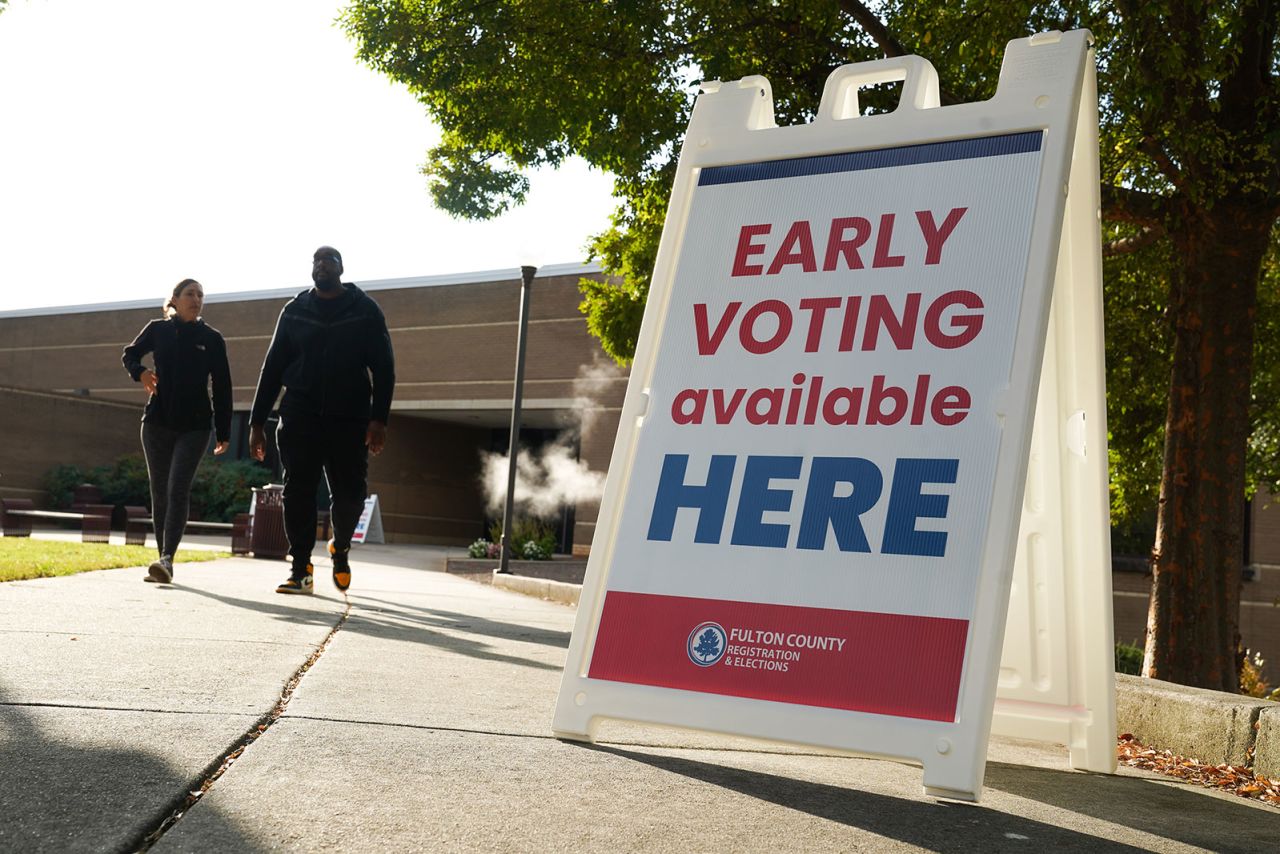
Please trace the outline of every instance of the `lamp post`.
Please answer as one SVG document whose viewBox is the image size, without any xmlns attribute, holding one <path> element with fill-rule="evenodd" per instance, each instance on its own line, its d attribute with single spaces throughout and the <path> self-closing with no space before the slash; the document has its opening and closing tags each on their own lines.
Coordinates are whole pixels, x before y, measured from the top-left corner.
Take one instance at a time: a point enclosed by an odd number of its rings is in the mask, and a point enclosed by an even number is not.
<svg viewBox="0 0 1280 854">
<path fill-rule="evenodd" d="M 503 518 L 499 573 L 509 573 L 511 542 L 510 532 L 514 517 L 514 490 L 516 481 L 519 433 L 521 422 L 522 391 L 526 348 L 526 337 L 530 291 L 538 267 L 524 264 L 521 268 L 521 296 L 517 336 L 517 352 L 509 437 L 509 459 L 507 485 Z"/>
</svg>

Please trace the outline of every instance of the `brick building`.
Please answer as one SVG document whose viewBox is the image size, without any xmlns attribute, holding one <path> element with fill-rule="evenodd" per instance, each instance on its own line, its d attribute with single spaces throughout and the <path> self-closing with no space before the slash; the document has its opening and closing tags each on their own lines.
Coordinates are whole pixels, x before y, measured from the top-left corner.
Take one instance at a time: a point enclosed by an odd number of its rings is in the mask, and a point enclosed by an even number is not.
<svg viewBox="0 0 1280 854">
<path fill-rule="evenodd" d="M 485 533 L 486 509 L 480 484 L 482 452 L 505 452 L 508 440 L 521 276 L 516 270 L 359 283 L 386 314 L 397 359 L 397 384 L 386 452 L 370 461 L 370 491 L 378 495 L 389 541 L 464 544 Z M 50 467 L 65 462 L 91 467 L 140 450 L 138 423 L 146 395 L 121 367 L 120 352 L 149 320 L 158 317 L 164 292 L 151 300 L 0 313 L 0 428 L 8 439 L 0 454 L 0 494 L 42 499 L 41 478 Z M 601 353 L 578 310 L 580 277 L 600 275 L 596 267 L 562 265 L 543 268 L 532 285 L 523 398 L 522 453 L 556 441 L 564 445 L 590 470 L 603 473 L 607 467 L 627 374 Z M 248 414 L 258 375 L 280 309 L 299 287 L 247 293 L 207 292 L 203 318 L 226 338 L 235 389 L 231 458 L 245 456 Z M 581 551 L 590 545 L 596 512 L 595 501 L 583 500 L 559 509 L 561 543 Z"/>
</svg>

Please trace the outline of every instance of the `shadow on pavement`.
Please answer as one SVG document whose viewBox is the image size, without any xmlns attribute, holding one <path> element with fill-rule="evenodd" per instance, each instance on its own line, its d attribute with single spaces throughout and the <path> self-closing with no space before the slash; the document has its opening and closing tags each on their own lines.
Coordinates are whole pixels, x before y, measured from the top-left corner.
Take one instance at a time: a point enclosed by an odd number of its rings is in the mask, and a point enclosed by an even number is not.
<svg viewBox="0 0 1280 854">
<path fill-rule="evenodd" d="M 358 594 L 350 594 L 351 601 L 359 606 L 365 603 L 378 603 L 377 607 L 368 605 L 378 611 L 393 612 L 399 618 L 418 622 L 435 627 L 470 631 L 471 633 L 506 639 L 525 641 L 565 649 L 569 648 L 570 632 L 532 627 L 525 624 L 496 621 L 474 615 L 410 605 L 399 602 Z"/>
<path fill-rule="evenodd" d="M 344 601 L 336 597 L 313 594 L 305 597 L 277 595 L 276 599 L 264 601 L 254 600 L 220 594 L 203 588 L 175 583 L 166 587 L 172 591 L 188 593 L 210 599 L 232 607 L 254 611 L 297 623 L 328 626 L 336 625 Z M 287 604 L 300 598 L 309 601 L 325 601 L 332 602 L 339 607 L 339 611 L 321 611 Z"/>
<path fill-rule="evenodd" d="M 428 628 L 426 620 L 415 620 L 402 614 L 388 615 L 391 619 L 381 619 L 370 616 L 368 611 L 355 611 L 345 625 L 343 632 L 363 633 L 375 638 L 425 644 L 475 659 L 511 664 L 517 666 L 558 672 L 564 669 L 562 665 L 494 652 L 490 646 L 486 643 Z M 464 623 L 448 627 L 463 632 L 468 631 Z M 406 622 L 419 624 L 406 626 Z"/>
<path fill-rule="evenodd" d="M 361 633 L 374 637 L 428 645 L 470 657 L 537 669 L 560 671 L 563 665 L 495 653 L 487 644 L 433 630 L 437 628 L 486 636 L 522 640 L 568 648 L 569 633 L 531 629 L 519 624 L 497 622 L 467 615 L 389 604 L 373 610 L 368 607 L 353 608 L 342 632 Z M 248 609 L 293 622 L 326 626 L 336 625 L 341 614 L 333 611 L 319 611 L 289 604 L 293 598 L 281 595 L 277 600 L 259 601 L 230 596 L 195 587 L 185 587 L 174 584 L 171 589 L 207 598 L 232 607 Z M 324 600 L 341 604 L 343 600 L 312 594 L 307 601 Z M 382 601 L 366 597 L 352 596 L 353 605 L 361 605 L 361 600 Z"/>
<path fill-rule="evenodd" d="M 605 752 L 835 822 L 933 851 L 994 851 L 1015 849 L 1025 851 L 1138 852 L 1144 849 L 975 805 L 946 802 L 922 802 L 665 755 L 657 755 L 600 745 L 582 745 L 587 749 Z"/>
<path fill-rule="evenodd" d="M 136 851 L 149 833 L 174 811 L 210 769 L 201 769 L 194 778 L 153 755 L 132 750 L 88 746 L 99 733 L 103 740 L 113 739 L 123 719 L 120 712 L 82 709 L 27 707 L 8 704 L 0 694 L 0 851 L 29 852 Z M 41 715 L 59 718 L 78 732 L 77 744 L 50 735 L 40 724 Z M 232 822 L 218 818 L 226 824 L 226 836 L 235 851 L 260 851 Z M 204 804 L 199 807 L 217 813 Z"/>
<path fill-rule="evenodd" d="M 994 762 L 988 762 L 985 785 L 995 789 L 1210 850 L 1274 850 L 1280 839 L 1280 812 L 1273 807 L 1211 796 L 1207 792 L 1177 781 L 1072 772 Z"/>
</svg>

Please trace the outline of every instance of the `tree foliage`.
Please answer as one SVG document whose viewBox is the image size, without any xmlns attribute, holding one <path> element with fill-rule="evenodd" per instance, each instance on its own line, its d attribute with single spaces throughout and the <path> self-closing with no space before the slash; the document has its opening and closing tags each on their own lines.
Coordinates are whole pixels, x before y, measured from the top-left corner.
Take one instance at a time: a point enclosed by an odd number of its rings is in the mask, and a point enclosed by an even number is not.
<svg viewBox="0 0 1280 854">
<path fill-rule="evenodd" d="M 1275 79 L 1279 4 L 1258 0 L 1229 3 L 1064 0 L 1060 2 L 791 0 L 749 4 L 724 0 L 640 0 L 571 4 L 542 0 L 353 0 L 341 19 L 364 61 L 409 86 L 445 131 L 425 166 L 437 203 L 458 216 L 490 216 L 523 199 L 521 170 L 578 156 L 614 175 L 618 209 L 590 249 L 612 276 L 607 283 L 583 283 L 583 312 L 606 351 L 623 363 L 632 356 L 682 135 L 700 79 L 734 79 L 760 73 L 771 81 L 778 124 L 810 121 L 830 71 L 840 64 L 909 53 L 927 56 L 939 72 L 943 104 L 981 100 L 992 96 L 1007 40 L 1041 30 L 1089 27 L 1096 40 L 1099 92 L 1113 513 L 1130 530 L 1156 524 L 1153 636 L 1173 657 L 1149 654 L 1148 674 L 1231 688 L 1238 669 L 1223 661 L 1236 639 L 1243 497 L 1248 484 L 1280 485 L 1280 375 L 1276 357 L 1278 250 L 1273 228 L 1280 205 L 1280 123 Z M 894 103 L 893 91 L 871 92 L 863 101 L 873 112 Z M 1194 646 L 1209 647 L 1213 662 L 1199 661 Z"/>
<path fill-rule="evenodd" d="M 424 166 L 436 204 L 459 217 L 493 216 L 521 202 L 529 187 L 520 170 L 561 163 L 570 153 L 614 174 L 619 207 L 590 248 L 613 278 L 582 283 L 587 326 L 612 356 L 625 363 L 634 351 L 681 137 L 699 80 L 763 73 L 773 84 L 780 124 L 811 120 L 827 73 L 841 63 L 879 58 L 887 45 L 928 56 L 940 72 L 945 103 L 981 100 L 993 94 L 1006 39 L 1032 31 L 1088 26 L 1097 38 L 1104 185 L 1126 191 L 1109 197 L 1105 272 L 1113 514 L 1121 526 L 1154 527 L 1172 342 L 1168 314 L 1168 278 L 1177 261 L 1160 225 L 1134 224 L 1174 187 L 1162 164 L 1175 162 L 1156 146 L 1184 137 L 1186 149 L 1213 157 L 1230 147 L 1220 132 L 1189 108 L 1188 90 L 1211 91 L 1235 60 L 1229 37 L 1241 23 L 1240 10 L 1222 11 L 1198 36 L 1218 37 L 1195 51 L 1200 63 L 1191 68 L 1174 50 L 1154 63 L 1164 80 L 1142 65 L 1146 41 L 1176 15 L 1094 3 L 1024 3 L 884 4 L 871 10 L 856 3 L 814 0 L 756 5 L 705 0 L 562 4 L 546 0 L 484 4 L 468 0 L 359 0 L 341 18 L 366 63 L 411 87 L 446 133 Z M 1280 366 L 1265 334 L 1257 335 L 1249 484 L 1268 483 L 1280 493 Z M 1258 332 L 1276 332 L 1273 278 L 1262 289 Z M 1212 196 L 1237 164 L 1229 158 L 1213 176 L 1188 189 L 1196 198 Z M 895 92 L 871 92 L 870 109 L 885 109 Z M 883 44 L 867 32 L 877 21 L 893 32 Z M 1273 246 L 1265 269 L 1274 278 L 1278 253 Z"/>
</svg>

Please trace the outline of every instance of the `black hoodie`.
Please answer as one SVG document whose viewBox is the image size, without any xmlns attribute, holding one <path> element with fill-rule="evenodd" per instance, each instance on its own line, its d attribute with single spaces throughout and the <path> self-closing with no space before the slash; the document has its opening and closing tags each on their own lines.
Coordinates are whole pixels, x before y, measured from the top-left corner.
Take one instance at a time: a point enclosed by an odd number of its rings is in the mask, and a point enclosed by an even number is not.
<svg viewBox="0 0 1280 854">
<path fill-rule="evenodd" d="M 158 380 L 157 389 L 147 402 L 142 421 L 181 431 L 208 429 L 213 418 L 217 441 L 229 441 L 232 410 L 232 386 L 224 339 L 218 331 L 201 320 L 186 322 L 174 317 L 150 322 L 123 352 L 122 361 L 130 376 L 137 382 L 146 368 L 140 360 L 148 353 L 152 353 Z M 211 410 L 209 391 L 209 380 L 212 378 L 213 402 Z"/>
<path fill-rule="evenodd" d="M 344 293 L 335 299 L 321 299 L 311 290 L 300 293 L 283 308 L 262 367 L 250 417 L 251 425 L 265 424 L 283 384 L 286 390 L 279 409 L 282 416 L 292 416 L 387 421 L 395 382 L 393 353 L 385 319 L 379 306 L 354 284 L 344 284 Z"/>
</svg>

